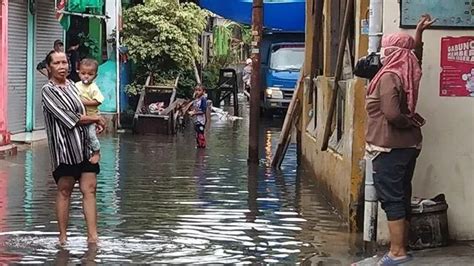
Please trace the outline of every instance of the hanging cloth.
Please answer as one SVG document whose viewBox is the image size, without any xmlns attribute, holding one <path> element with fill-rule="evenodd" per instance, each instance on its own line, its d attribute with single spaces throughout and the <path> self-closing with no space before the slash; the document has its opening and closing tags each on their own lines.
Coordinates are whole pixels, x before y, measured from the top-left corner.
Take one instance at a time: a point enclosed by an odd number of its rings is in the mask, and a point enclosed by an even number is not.
<svg viewBox="0 0 474 266">
<path fill-rule="evenodd" d="M 68 11 L 71 12 L 77 12 L 81 13 L 86 12 L 87 8 L 88 9 L 94 14 L 102 14 L 103 12 L 104 0 L 69 0 L 68 3 Z"/>
<path fill-rule="evenodd" d="M 69 29 L 70 25 L 70 16 L 62 13 L 60 12 L 64 12 L 66 8 L 67 2 L 67 0 L 61 0 L 57 2 L 56 10 L 56 18 L 60 24 L 66 31 Z"/>
</svg>

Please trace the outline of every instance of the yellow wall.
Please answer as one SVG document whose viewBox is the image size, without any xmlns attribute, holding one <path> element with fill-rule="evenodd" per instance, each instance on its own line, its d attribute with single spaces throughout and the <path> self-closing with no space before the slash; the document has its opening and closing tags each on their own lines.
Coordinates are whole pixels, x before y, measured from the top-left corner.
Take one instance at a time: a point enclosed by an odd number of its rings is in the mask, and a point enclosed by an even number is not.
<svg viewBox="0 0 474 266">
<path fill-rule="evenodd" d="M 364 101 L 365 95 L 364 88 L 365 82 L 361 80 L 351 79 L 340 85 L 346 88 L 345 93 L 344 133 L 342 138 L 338 143 L 333 135 L 331 139 L 328 151 L 321 151 L 322 142 L 333 85 L 333 78 L 325 76 L 318 77 L 316 93 L 317 97 L 313 98 L 316 105 L 316 127 L 311 122 L 310 112 L 315 107 L 310 102 L 311 89 L 307 75 L 306 76 L 304 91 L 302 96 L 303 110 L 301 145 L 302 160 L 305 167 L 311 169 L 317 180 L 326 193 L 332 203 L 346 219 L 351 231 L 359 231 L 357 219 L 362 217 L 362 213 L 358 212 L 357 205 L 360 201 L 363 176 L 360 166 L 360 162 L 364 153 L 364 126 L 365 116 Z M 365 17 L 368 6 L 368 0 L 356 0 L 356 58 L 366 54 L 367 48 L 367 37 L 359 34 L 360 18 Z M 330 20 L 329 0 L 325 3 L 324 48 L 324 75 L 330 73 L 329 55 L 331 54 L 329 43 L 331 28 L 329 24 Z M 310 57 L 310 51 L 312 47 L 311 36 L 313 28 L 310 24 L 307 28 L 307 40 L 306 44 L 307 54 L 305 62 L 305 74 L 309 73 Z M 311 9 L 307 9 L 308 22 L 311 22 Z M 306 4 L 311 7 L 310 0 Z"/>
<path fill-rule="evenodd" d="M 423 149 L 418 162 L 414 178 L 414 196 L 423 197 L 432 197 L 440 193 L 445 193 L 449 206 L 448 213 L 450 232 L 451 237 L 455 239 L 474 239 L 474 140 L 473 136 L 474 128 L 474 99 L 466 97 L 439 97 L 440 49 L 441 38 L 447 36 L 474 36 L 474 30 L 427 30 L 424 34 L 423 77 L 421 83 L 418 107 L 418 112 L 426 118 L 427 124 L 423 128 L 424 139 L 423 144 Z M 397 0 L 384 0 L 384 33 L 399 32 L 399 5 Z M 408 32 L 413 34 L 413 30 Z"/>
<path fill-rule="evenodd" d="M 319 122 L 314 133 L 304 130 L 302 141 L 302 152 L 305 164 L 312 169 L 315 175 L 326 190 L 331 198 L 332 203 L 340 210 L 345 217 L 349 217 L 351 179 L 352 155 L 352 146 L 353 140 L 351 132 L 347 132 L 337 145 L 332 140 L 329 151 L 321 151 L 322 141 L 324 130 L 324 122 L 327 116 L 327 112 L 331 95 L 331 91 L 328 77 L 319 77 L 317 83 L 317 92 L 318 96 L 316 117 Z M 353 128 L 353 120 L 354 114 L 353 101 L 346 101 L 346 109 L 345 128 Z M 348 98 L 354 98 L 354 87 L 351 82 L 346 93 Z M 309 113 L 311 105 L 305 104 L 303 112 L 305 114 Z M 304 96 L 308 100 L 308 89 L 306 86 Z"/>
</svg>

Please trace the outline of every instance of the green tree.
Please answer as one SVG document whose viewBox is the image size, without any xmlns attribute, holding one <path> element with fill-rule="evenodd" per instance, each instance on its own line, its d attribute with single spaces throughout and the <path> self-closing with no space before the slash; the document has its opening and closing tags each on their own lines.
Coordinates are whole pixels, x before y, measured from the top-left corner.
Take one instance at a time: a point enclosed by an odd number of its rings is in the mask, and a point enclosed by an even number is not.
<svg viewBox="0 0 474 266">
<path fill-rule="evenodd" d="M 196 5 L 192 3 L 181 3 L 175 0 L 145 0 L 143 4 L 137 5 L 124 11 L 124 18 L 123 43 L 128 47 L 130 56 L 137 66 L 137 70 L 144 72 L 150 72 L 158 75 L 158 81 L 162 77 L 168 77 L 172 74 L 189 71 L 193 66 L 192 61 L 200 59 L 201 49 L 198 44 L 197 40 L 198 36 L 202 33 L 206 25 L 207 12 L 201 9 Z M 138 73 L 135 84 L 143 84 L 144 80 L 148 73 Z"/>
<path fill-rule="evenodd" d="M 239 64 L 240 52 L 240 46 L 243 42 L 244 47 L 249 47 L 251 43 L 251 33 L 250 26 L 243 25 L 229 20 L 225 20 L 220 24 L 213 26 L 213 56 L 209 64 L 208 63 L 203 72 L 203 81 L 204 85 L 210 88 L 216 87 L 218 82 L 220 69 L 228 67 L 232 64 Z"/>
<path fill-rule="evenodd" d="M 239 47 L 241 43 L 250 44 L 251 40 L 250 28 L 248 26 L 242 25 L 232 21 L 228 20 L 224 20 L 222 24 L 213 26 L 213 54 L 216 60 L 224 67 L 229 64 L 238 62 L 239 56 Z"/>
</svg>

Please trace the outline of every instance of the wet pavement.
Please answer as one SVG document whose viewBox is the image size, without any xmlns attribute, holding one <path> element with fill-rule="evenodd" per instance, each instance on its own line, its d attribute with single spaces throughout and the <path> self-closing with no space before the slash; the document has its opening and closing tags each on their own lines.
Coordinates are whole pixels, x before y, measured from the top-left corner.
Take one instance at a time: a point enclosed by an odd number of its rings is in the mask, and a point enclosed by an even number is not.
<svg viewBox="0 0 474 266">
<path fill-rule="evenodd" d="M 0 262 L 73 264 L 88 263 L 277 263 L 291 264 L 308 262 L 310 257 L 313 263 L 328 262 L 323 265 L 347 265 L 355 259 L 349 255 L 347 228 L 319 192 L 312 176 L 297 167 L 295 146 L 291 145 L 281 171 L 275 172 L 269 168 L 270 159 L 278 139 L 281 121 L 263 123 L 261 127 L 262 143 L 262 162 L 259 168 L 246 166 L 248 119 L 232 122 L 214 120 L 208 138 L 209 149 L 200 151 L 195 149 L 191 131 L 174 137 L 164 136 L 142 136 L 125 133 L 101 138 L 102 146 L 101 173 L 98 178 L 97 200 L 98 204 L 100 243 L 96 246 L 86 246 L 85 225 L 81 210 L 81 197 L 77 188 L 73 194 L 69 232 L 69 244 L 62 249 L 57 246 L 57 224 L 54 212 L 55 185 L 50 173 L 49 155 L 46 144 L 35 144 L 33 148 L 21 152 L 15 157 L 0 161 Z"/>
</svg>

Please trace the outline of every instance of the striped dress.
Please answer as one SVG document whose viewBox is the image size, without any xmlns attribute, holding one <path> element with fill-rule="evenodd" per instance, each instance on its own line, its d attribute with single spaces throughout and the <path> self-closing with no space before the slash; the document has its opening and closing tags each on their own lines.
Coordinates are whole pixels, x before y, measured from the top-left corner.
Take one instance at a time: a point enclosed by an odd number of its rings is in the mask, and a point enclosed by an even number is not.
<svg viewBox="0 0 474 266">
<path fill-rule="evenodd" d="M 79 97 L 78 91 L 73 82 L 67 81 L 66 87 L 62 88 L 52 82 L 45 84 L 42 89 L 42 104 L 45 121 L 48 140 L 52 162 L 52 166 L 54 170 L 61 164 L 72 165 L 78 164 L 90 158 L 91 151 L 89 145 L 89 139 L 87 127 L 78 125 L 81 115 L 85 113 L 85 109 Z"/>
</svg>

